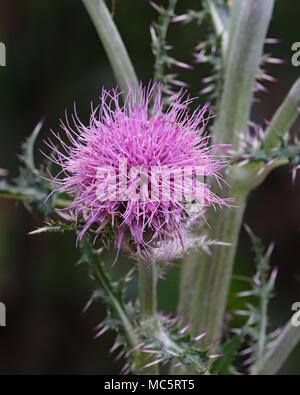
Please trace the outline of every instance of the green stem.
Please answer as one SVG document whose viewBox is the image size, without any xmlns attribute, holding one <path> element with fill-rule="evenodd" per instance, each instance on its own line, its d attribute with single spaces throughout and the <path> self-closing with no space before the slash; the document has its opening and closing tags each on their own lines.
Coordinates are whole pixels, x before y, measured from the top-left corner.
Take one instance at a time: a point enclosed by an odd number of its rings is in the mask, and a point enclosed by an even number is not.
<svg viewBox="0 0 300 395">
<path fill-rule="evenodd" d="M 109 279 L 106 274 L 99 259 L 95 253 L 88 240 L 86 236 L 81 240 L 81 245 L 92 268 L 95 280 L 98 282 L 99 286 L 104 288 L 107 293 L 123 324 L 129 342 L 132 348 L 134 348 L 140 344 L 141 342 L 140 338 L 136 332 L 134 327 L 123 303 L 115 293 L 113 289 Z M 141 374 L 158 374 L 158 367 L 154 365 L 147 368 L 143 367 L 149 363 L 149 362 L 142 353 L 138 350 L 134 350 L 132 353 L 135 363 L 136 370 Z"/>
<path fill-rule="evenodd" d="M 155 262 L 148 264 L 141 260 L 140 259 L 138 263 L 139 277 L 139 291 L 140 313 L 141 326 L 144 327 L 146 334 L 149 330 L 151 336 L 153 336 L 153 328 L 157 326 L 157 319 L 156 315 L 157 303 L 157 268 Z M 157 375 L 159 371 L 158 365 L 153 365 L 149 367 L 145 373 Z"/>
<path fill-rule="evenodd" d="M 15 200 L 26 202 L 26 201 L 30 200 L 30 196 L 23 194 L 4 193 L 0 192 L 0 198 Z M 70 201 L 66 199 L 57 198 L 55 202 L 55 207 L 60 208 L 65 208 L 69 206 L 70 205 Z"/>
<path fill-rule="evenodd" d="M 157 26 L 157 31 L 159 40 L 154 43 L 153 44 L 154 51 L 155 55 L 154 72 L 154 81 L 159 82 L 164 82 L 164 73 L 165 63 L 163 59 L 166 55 L 166 39 L 171 17 L 174 15 L 176 6 L 178 0 L 169 0 L 169 4 L 166 10 L 165 10 L 160 13 L 159 20 Z"/>
<path fill-rule="evenodd" d="M 155 318 L 157 305 L 157 297 L 156 293 L 157 285 L 157 268 L 155 263 L 148 264 L 141 260 L 140 260 L 138 264 L 139 272 L 139 295 L 140 305 L 141 319 L 144 320 Z"/>
<path fill-rule="evenodd" d="M 213 0 L 208 0 L 209 9 L 211 14 L 212 19 L 217 35 L 223 36 L 222 37 L 222 55 L 223 59 L 225 59 L 227 51 L 228 46 L 229 32 L 229 20 L 227 12 L 220 6 L 219 8 L 218 4 Z"/>
<path fill-rule="evenodd" d="M 181 313 L 189 312 L 189 316 L 186 320 L 192 323 L 192 332 L 194 336 L 207 331 L 208 335 L 203 338 L 202 345 L 207 346 L 221 337 L 222 325 L 234 259 L 241 223 L 246 203 L 246 192 L 242 190 L 236 191 L 235 195 L 239 208 L 224 208 L 221 215 L 215 216 L 211 225 L 214 230 L 212 233 L 212 238 L 216 238 L 231 244 L 230 248 L 216 245 L 212 247 L 212 255 L 209 256 L 203 252 L 198 258 L 198 264 L 194 264 L 195 288 L 193 296 L 192 294 L 193 290 L 189 291 L 191 298 L 185 301 L 180 306 Z M 186 283 L 184 288 L 188 286 Z"/>
<path fill-rule="evenodd" d="M 203 252 L 196 254 L 192 254 L 182 267 L 182 275 L 181 279 L 179 312 L 184 316 L 187 323 L 192 322 L 192 333 L 196 336 L 203 332 L 208 332 L 208 335 L 203 338 L 201 345 L 205 347 L 220 339 L 222 332 L 222 326 L 235 255 L 241 224 L 248 194 L 260 181 L 261 177 L 255 177 L 260 165 L 254 164 L 250 164 L 240 168 L 232 167 L 227 175 L 227 179 L 232 186 L 229 193 L 236 198 L 236 208 L 224 208 L 210 218 L 211 232 L 210 237 L 231 244 L 231 246 L 216 245 L 212 246 L 212 254 L 209 256 Z"/>
<path fill-rule="evenodd" d="M 286 325 L 281 333 L 275 341 L 272 347 L 266 355 L 263 366 L 258 372 L 259 375 L 275 375 L 280 369 L 290 354 L 296 346 L 300 341 L 300 328 L 292 325 L 293 324 L 289 321 Z"/>
<path fill-rule="evenodd" d="M 250 115 L 253 97 L 253 89 L 259 64 L 260 64 L 265 37 L 271 17 L 273 8 L 274 0 L 267 0 L 263 1 L 259 0 L 246 1 L 234 0 L 233 2 L 230 21 L 230 30 L 229 43 L 224 79 L 224 86 L 220 104 L 220 110 L 216 124 L 214 128 L 214 139 L 216 143 L 231 143 L 235 139 L 234 133 L 238 131 L 246 132 Z"/>
<path fill-rule="evenodd" d="M 255 370 L 256 372 L 260 371 L 264 364 L 265 354 L 266 339 L 267 321 L 267 315 L 268 299 L 267 295 L 262 298 L 261 304 L 259 328 L 259 338 L 258 343 L 257 360 L 255 366 Z"/>
<path fill-rule="evenodd" d="M 104 1 L 102 0 L 82 0 L 93 22 L 107 54 L 113 70 L 120 87 L 125 93 L 125 98 L 128 92 L 128 85 L 129 83 L 134 86 L 138 86 L 138 81 L 136 75 L 125 46 L 114 22 Z"/>
<path fill-rule="evenodd" d="M 296 119 L 299 115 L 300 99 L 300 77 L 294 84 L 287 95 L 285 99 L 274 115 L 268 127 L 265 132 L 264 140 L 265 148 L 267 154 L 271 154 L 272 149 L 278 145 L 280 136 L 283 136 L 288 133 L 291 127 Z"/>
<path fill-rule="evenodd" d="M 255 168 L 251 165 L 247 167 L 230 169 L 231 174 L 224 176 L 231 186 L 230 196 L 235 198 L 238 208 L 225 208 L 214 214 L 209 220 L 212 230 L 211 238 L 231 243 L 232 247 L 213 246 L 211 258 L 202 253 L 198 258 L 192 255 L 193 265 L 185 262 L 182 273 L 180 312 L 186 316 L 186 320 L 192 323 L 192 332 L 196 335 L 207 330 L 208 334 L 203 340 L 203 344 L 207 345 L 221 337 L 223 319 L 239 233 L 248 193 L 257 183 Z M 226 58 L 225 79 L 223 91 L 220 103 L 220 112 L 214 130 L 214 143 L 232 143 L 235 139 L 235 131 L 247 131 L 253 96 L 253 89 L 257 71 L 261 58 L 265 37 L 271 17 L 274 1 L 270 0 L 262 1 L 257 0 L 241 2 L 234 0 L 230 20 L 230 31 L 228 51 Z M 223 193 L 223 197 L 227 197 L 229 193 Z M 186 298 L 186 292 L 190 297 Z M 189 284 L 187 280 L 192 280 Z"/>
<path fill-rule="evenodd" d="M 15 200 L 17 200 L 24 201 L 29 199 L 29 196 L 22 194 L 14 194 L 10 193 L 0 192 L 0 198 Z"/>
<path fill-rule="evenodd" d="M 100 286 L 104 288 L 110 297 L 124 324 L 124 326 L 132 343 L 132 345 L 136 345 L 136 340 L 132 331 L 132 326 L 127 316 L 125 311 L 123 309 L 115 296 L 110 283 L 97 257 L 94 253 L 89 241 L 85 236 L 82 241 L 83 248 L 87 256 L 88 261 L 92 266 L 94 275 L 96 280 Z"/>
</svg>

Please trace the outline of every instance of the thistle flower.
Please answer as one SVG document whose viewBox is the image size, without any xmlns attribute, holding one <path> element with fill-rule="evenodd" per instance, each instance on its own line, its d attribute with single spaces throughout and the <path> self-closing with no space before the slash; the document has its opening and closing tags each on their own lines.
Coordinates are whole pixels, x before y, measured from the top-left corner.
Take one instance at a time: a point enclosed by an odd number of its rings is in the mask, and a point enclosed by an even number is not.
<svg viewBox="0 0 300 395">
<path fill-rule="evenodd" d="M 110 92 L 103 89 L 99 107 L 92 109 L 89 125 L 84 126 L 78 118 L 76 111 L 72 118 L 75 125 L 72 129 L 66 115 L 66 124 L 61 121 L 61 126 L 69 140 L 69 145 L 65 143 L 60 135 L 52 132 L 61 147 L 57 147 L 49 138 L 46 143 L 53 151 L 50 159 L 61 167 L 61 172 L 51 179 L 56 185 L 55 191 L 66 192 L 73 198 L 68 210 L 73 220 L 82 223 L 83 228 L 78 237 L 79 241 L 87 231 L 95 232 L 96 238 L 109 228 L 112 233 L 118 252 L 122 246 L 130 244 L 132 250 L 146 260 L 149 259 L 148 247 L 162 247 L 165 243 L 178 242 L 182 244 L 186 228 L 192 216 L 188 208 L 201 196 L 201 207 L 229 204 L 213 193 L 207 184 L 199 181 L 199 168 L 201 177 L 208 176 L 221 180 L 220 170 L 228 164 L 228 160 L 216 152 L 221 146 L 209 146 L 210 135 L 204 133 L 209 117 L 204 118 L 208 106 L 199 107 L 190 115 L 188 107 L 192 100 L 183 98 L 183 93 L 179 94 L 167 111 L 163 111 L 164 103 L 160 86 L 156 84 L 148 87 L 131 88 L 123 107 L 119 102 L 120 92 L 116 89 Z M 159 173 L 159 177 L 153 177 L 153 169 Z M 188 170 L 189 178 L 183 177 L 183 173 Z M 182 199 L 178 199 L 178 193 L 184 195 Z"/>
</svg>

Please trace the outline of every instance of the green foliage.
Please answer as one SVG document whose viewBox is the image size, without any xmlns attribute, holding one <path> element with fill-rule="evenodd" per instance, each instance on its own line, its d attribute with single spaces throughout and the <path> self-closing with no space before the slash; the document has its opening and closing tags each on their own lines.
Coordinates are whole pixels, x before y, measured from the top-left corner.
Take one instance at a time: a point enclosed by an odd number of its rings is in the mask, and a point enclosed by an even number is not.
<svg viewBox="0 0 300 395">
<path fill-rule="evenodd" d="M 94 250 L 86 236 L 84 236 L 80 242 L 80 246 L 82 254 L 80 262 L 87 264 L 90 276 L 94 279 L 97 284 L 97 287 L 87 304 L 86 309 L 90 306 L 93 301 L 100 299 L 105 302 L 107 309 L 107 316 L 103 322 L 98 325 L 97 330 L 96 338 L 100 336 L 109 329 L 111 329 L 117 332 L 115 347 L 121 347 L 124 353 L 135 345 L 133 342 L 134 337 L 133 329 L 131 326 L 131 318 L 123 299 L 124 296 L 126 280 L 130 277 L 131 273 L 129 273 L 117 282 L 112 282 L 109 275 L 106 270 L 104 265 L 100 258 L 101 250 Z"/>
<path fill-rule="evenodd" d="M 203 26 L 205 30 L 205 37 L 202 37 L 198 45 L 196 46 L 194 55 L 196 63 L 205 63 L 209 65 L 211 70 L 209 76 L 202 79 L 202 83 L 206 86 L 200 90 L 199 94 L 207 94 L 212 102 L 214 102 L 220 92 L 221 92 L 224 68 L 225 56 L 227 41 L 229 22 L 229 9 L 225 0 L 203 0 L 201 10 L 189 10 L 183 15 L 182 15 L 176 19 L 185 23 L 195 22 L 199 25 Z"/>
<path fill-rule="evenodd" d="M 263 364 L 266 352 L 277 333 L 268 333 L 268 305 L 270 300 L 273 296 L 276 277 L 277 273 L 276 269 L 270 270 L 270 258 L 275 244 L 271 244 L 266 250 L 260 240 L 247 225 L 245 227 L 251 239 L 255 256 L 256 273 L 250 283 L 251 289 L 237 295 L 243 297 L 254 297 L 257 304 L 246 303 L 245 306 L 248 312 L 249 319 L 244 329 L 246 337 L 246 341 L 251 351 L 246 364 L 251 365 L 249 371 L 253 372 L 260 369 Z"/>
<path fill-rule="evenodd" d="M 233 367 L 233 364 L 237 356 L 237 353 L 241 347 L 245 338 L 245 334 L 246 330 L 244 328 L 240 333 L 235 335 L 227 341 L 220 346 L 218 350 L 219 353 L 224 354 L 220 358 L 215 361 L 212 366 L 212 373 L 219 375 L 225 375 L 237 373 Z"/>
<path fill-rule="evenodd" d="M 167 33 L 171 18 L 175 16 L 175 11 L 177 0 L 170 0 L 167 8 L 160 6 L 153 2 L 151 3 L 153 7 L 158 13 L 158 18 L 156 22 L 154 22 L 150 29 L 152 42 L 152 51 L 155 58 L 154 67 L 154 81 L 161 83 L 163 92 L 167 98 L 172 98 L 176 93 L 173 89 L 179 86 L 186 86 L 183 82 L 179 81 L 176 74 L 170 74 L 168 70 L 173 66 L 177 66 L 186 68 L 190 67 L 169 55 L 169 51 L 171 47 L 167 44 Z"/>
<path fill-rule="evenodd" d="M 254 125 L 254 130 L 250 132 L 247 136 L 239 135 L 239 140 L 237 149 L 234 153 L 234 163 L 238 164 L 257 163 L 264 167 L 266 167 L 274 162 L 284 162 L 291 165 L 293 169 L 300 165 L 300 145 L 297 138 L 292 139 L 289 135 L 288 130 L 283 136 L 277 133 L 278 141 L 277 146 L 268 154 L 266 150 L 264 140 L 264 135 L 262 130 L 258 125 Z"/>
<path fill-rule="evenodd" d="M 209 365 L 209 348 L 205 349 L 199 348 L 198 341 L 200 337 L 193 337 L 189 332 L 189 325 L 182 328 L 182 324 L 177 317 L 173 318 L 158 313 L 154 319 L 142 324 L 141 329 L 144 339 L 144 352 L 151 353 L 155 355 L 157 361 L 163 365 L 174 360 L 175 358 L 175 367 L 186 368 L 192 368 L 195 374 L 210 374 Z"/>
<path fill-rule="evenodd" d="M 59 232 L 72 231 L 76 231 L 80 230 L 80 226 L 78 225 L 74 225 L 61 222 L 57 222 L 53 220 L 47 222 L 45 226 L 39 228 L 29 233 L 31 235 L 35 235 L 43 233 L 52 233 Z"/>
<path fill-rule="evenodd" d="M 118 350 L 118 356 L 126 356 L 127 360 L 122 373 L 142 373 L 152 366 L 159 364 L 163 365 L 176 359 L 178 365 L 191 366 L 199 374 L 209 374 L 208 364 L 209 358 L 209 349 L 202 350 L 197 347 L 198 339 L 191 336 L 188 332 L 189 327 L 181 328 L 179 319 L 158 314 L 152 319 L 145 322 L 140 319 L 139 302 L 125 302 L 126 283 L 132 278 L 134 268 L 125 276 L 113 282 L 101 259 L 101 250 L 97 250 L 92 247 L 87 237 L 83 237 L 80 243 L 82 254 L 80 262 L 87 264 L 90 276 L 96 281 L 97 286 L 86 306 L 85 310 L 95 301 L 100 299 L 105 303 L 107 310 L 107 317 L 97 327 L 96 339 L 108 330 L 114 330 L 117 335 L 111 351 Z"/>
<path fill-rule="evenodd" d="M 19 171 L 19 175 L 14 179 L 12 183 L 8 183 L 5 179 L 0 181 L 0 196 L 23 201 L 26 207 L 32 207 L 37 211 L 45 215 L 53 214 L 57 198 L 59 193 L 54 193 L 47 199 L 52 191 L 51 183 L 41 177 L 46 177 L 44 170 L 37 170 L 35 166 L 34 157 L 34 149 L 35 143 L 42 126 L 42 122 L 39 122 L 34 130 L 27 140 L 23 143 L 20 157 L 21 165 Z"/>
</svg>

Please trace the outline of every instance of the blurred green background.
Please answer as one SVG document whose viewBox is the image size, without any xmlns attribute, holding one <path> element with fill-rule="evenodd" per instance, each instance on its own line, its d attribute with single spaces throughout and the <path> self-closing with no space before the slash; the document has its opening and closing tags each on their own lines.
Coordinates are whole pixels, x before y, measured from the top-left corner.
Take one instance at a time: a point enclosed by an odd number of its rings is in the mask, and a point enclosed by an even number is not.
<svg viewBox="0 0 300 395">
<path fill-rule="evenodd" d="M 93 340 L 94 328 L 105 316 L 105 307 L 96 303 L 84 316 L 81 312 L 93 289 L 93 285 L 84 268 L 74 266 L 80 254 L 75 247 L 74 237 L 68 234 L 56 235 L 27 236 L 28 232 L 41 225 L 41 219 L 14 202 L 1 199 L 0 204 L 0 301 L 5 303 L 7 308 L 7 327 L 0 327 L 0 374 L 117 374 L 122 366 L 108 352 L 113 340 L 113 334 L 106 334 L 98 340 Z M 0 67 L 0 168 L 8 169 L 12 178 L 18 174 L 18 157 L 21 143 L 42 117 L 46 120 L 37 145 L 42 146 L 42 140 L 50 129 L 58 130 L 59 117 L 64 117 L 65 108 L 71 111 L 75 100 L 80 118 L 87 122 L 91 101 L 97 102 L 102 87 L 111 88 L 116 84 L 106 57 L 94 28 L 80 0 L 0 0 L 0 41 L 5 43 L 7 48 L 7 67 Z M 300 180 L 292 186 L 289 168 L 282 168 L 271 174 L 263 185 L 251 195 L 244 219 L 263 240 L 265 244 L 275 240 L 276 244 L 271 265 L 280 267 L 275 296 L 271 304 L 270 328 L 275 328 L 291 317 L 291 304 L 300 300 L 299 234 L 300 218 Z M 262 102 L 254 107 L 253 116 L 255 120 L 269 119 L 300 71 L 290 64 L 292 42 L 300 41 L 299 26 L 300 4 L 298 0 L 277 1 L 269 36 L 280 38 L 282 43 L 270 48 L 275 56 L 286 60 L 285 65 L 268 67 L 272 74 L 279 78 L 278 82 L 269 86 L 269 92 L 261 96 Z M 115 18 L 135 66 L 139 78 L 146 83 L 152 76 L 153 57 L 150 46 L 149 25 L 156 15 L 146 0 L 118 0 Z M 203 29 L 195 24 L 184 26 L 175 23 L 170 29 L 168 40 L 174 46 L 173 55 L 180 60 L 192 62 L 192 50 L 203 36 Z M 160 281 L 160 307 L 167 311 L 174 311 L 178 294 L 178 278 L 180 261 L 177 268 L 169 272 L 167 281 Z M 254 270 L 253 258 L 248 238 L 242 231 L 235 269 L 235 273 L 252 275 Z M 191 94 L 195 96 L 202 86 L 199 80 L 208 74 L 207 66 L 195 65 L 194 71 L 180 71 L 183 80 L 191 83 Z M 300 374 L 300 347 L 297 348 L 280 373 Z M 189 8 L 198 9 L 199 0 L 179 1 L 178 14 Z M 234 295 L 242 286 L 233 280 L 229 309 L 240 307 Z M 123 257 L 112 270 L 116 276 L 128 268 L 128 263 Z M 135 297 L 134 282 L 129 291 L 129 297 Z M 207 97 L 201 97 L 201 102 L 207 101 Z M 114 254 L 106 253 L 109 260 Z M 233 318 L 233 325 L 240 322 Z M 299 132 L 299 123 L 294 129 Z"/>
</svg>

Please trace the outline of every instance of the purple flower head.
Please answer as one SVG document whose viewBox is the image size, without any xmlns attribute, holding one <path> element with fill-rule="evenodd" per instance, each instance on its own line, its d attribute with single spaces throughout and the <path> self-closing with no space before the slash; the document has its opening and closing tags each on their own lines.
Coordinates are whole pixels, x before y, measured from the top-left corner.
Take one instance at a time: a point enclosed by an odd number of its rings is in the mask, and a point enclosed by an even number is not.
<svg viewBox="0 0 300 395">
<path fill-rule="evenodd" d="M 191 114 L 188 107 L 192 100 L 183 98 L 183 93 L 179 94 L 166 111 L 162 96 L 161 87 L 157 84 L 146 87 L 130 88 L 124 105 L 120 105 L 120 92 L 116 89 L 110 92 L 103 89 L 99 106 L 91 112 L 89 125 L 85 126 L 79 120 L 76 114 L 72 117 L 75 127 L 71 128 L 68 121 L 60 124 L 69 141 L 67 145 L 58 134 L 52 132 L 59 142 L 60 149 L 50 140 L 46 143 L 54 150 L 50 159 L 61 167 L 59 174 L 51 179 L 56 185 L 56 191 L 66 192 L 72 196 L 72 201 L 68 209 L 72 219 L 82 225 L 82 230 L 78 237 L 79 241 L 87 231 L 94 232 L 96 237 L 108 231 L 112 233 L 118 252 L 122 246 L 127 249 L 130 244 L 131 251 L 146 260 L 149 259 L 149 247 L 158 248 L 168 243 L 183 243 L 185 231 L 193 216 L 193 205 L 204 207 L 227 204 L 228 203 L 215 195 L 202 178 L 208 176 L 221 180 L 220 170 L 229 163 L 224 156 L 217 154 L 217 150 L 224 147 L 209 145 L 210 136 L 204 133 L 209 117 L 204 117 L 208 106 L 199 107 Z"/>
</svg>

